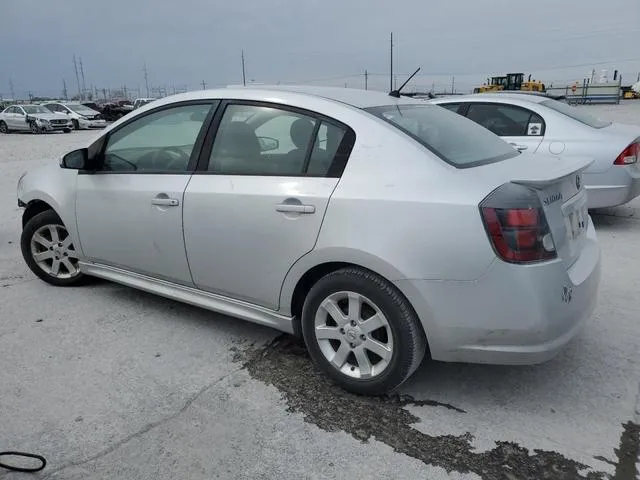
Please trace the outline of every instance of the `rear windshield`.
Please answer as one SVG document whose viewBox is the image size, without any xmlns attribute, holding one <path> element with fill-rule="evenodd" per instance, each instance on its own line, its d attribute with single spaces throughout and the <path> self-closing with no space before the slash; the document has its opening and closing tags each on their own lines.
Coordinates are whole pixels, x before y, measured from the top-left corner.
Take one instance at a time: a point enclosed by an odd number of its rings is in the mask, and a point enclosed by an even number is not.
<svg viewBox="0 0 640 480">
<path fill-rule="evenodd" d="M 432 105 L 400 104 L 367 108 L 366 110 L 393 125 L 419 142 L 446 162 L 458 168 L 467 168 L 501 161 L 519 155 L 510 145 L 488 130 L 472 121 L 438 106 Z"/>
<path fill-rule="evenodd" d="M 545 100 L 539 103 L 542 105 L 552 109 L 573 119 L 579 122 L 594 128 L 603 128 L 611 124 L 611 122 L 604 121 L 593 116 L 580 108 L 574 107 L 562 102 L 550 99 L 551 100 Z"/>
</svg>

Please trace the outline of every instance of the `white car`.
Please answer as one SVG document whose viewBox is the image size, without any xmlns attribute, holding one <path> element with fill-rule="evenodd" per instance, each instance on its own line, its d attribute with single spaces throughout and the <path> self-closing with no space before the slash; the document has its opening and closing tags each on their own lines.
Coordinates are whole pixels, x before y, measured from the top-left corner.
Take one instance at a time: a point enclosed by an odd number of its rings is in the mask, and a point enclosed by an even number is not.
<svg viewBox="0 0 640 480">
<path fill-rule="evenodd" d="M 56 114 L 65 116 L 71 119 L 74 129 L 82 129 L 105 128 L 107 124 L 106 121 L 100 113 L 80 103 L 58 103 L 54 102 L 44 104 L 45 107 Z"/>
<path fill-rule="evenodd" d="M 15 105 L 7 108 L 0 113 L 0 133 L 8 133 L 12 131 L 30 131 L 33 133 L 37 133 L 55 131 L 63 131 L 68 134 L 73 127 L 70 119 L 65 118 L 61 118 L 42 106 L 38 105 Z"/>
<path fill-rule="evenodd" d="M 135 99 L 131 110 L 135 110 L 155 100 L 155 98 L 137 98 L 138 99 Z"/>
<path fill-rule="evenodd" d="M 509 142 L 518 150 L 538 154 L 558 156 L 561 161 L 572 156 L 586 156 L 594 159 L 593 163 L 584 173 L 584 180 L 588 195 L 588 208 L 612 207 L 626 203 L 640 195 L 640 127 L 633 125 L 624 125 L 601 120 L 583 110 L 545 96 L 520 93 L 487 93 L 434 99 L 430 102 L 456 112 L 478 123 Z"/>
<path fill-rule="evenodd" d="M 459 115 L 421 101 L 394 97 L 377 92 L 339 88 L 275 87 L 191 92 L 157 100 L 118 120 L 92 143 L 21 177 L 17 186 L 18 204 L 23 207 L 21 247 L 27 266 L 44 281 L 58 286 L 76 285 L 89 276 L 100 277 L 225 314 L 303 336 L 313 360 L 342 387 L 359 393 L 378 394 L 393 390 L 410 376 L 426 354 L 437 360 L 528 365 L 551 358 L 576 335 L 595 307 L 600 275 L 600 249 L 587 211 L 582 176 L 591 160 L 573 158 L 559 163 L 554 157 L 521 153 L 492 133 Z"/>
</svg>

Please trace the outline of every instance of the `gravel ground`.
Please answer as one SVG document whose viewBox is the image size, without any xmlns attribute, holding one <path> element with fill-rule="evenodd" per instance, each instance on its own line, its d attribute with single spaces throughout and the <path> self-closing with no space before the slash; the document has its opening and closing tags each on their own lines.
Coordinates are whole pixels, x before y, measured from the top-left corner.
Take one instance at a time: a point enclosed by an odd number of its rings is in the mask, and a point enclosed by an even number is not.
<svg viewBox="0 0 640 480">
<path fill-rule="evenodd" d="M 86 144 L 97 132 L 46 135 L 15 134 L 0 136 L 0 420 L 0 450 L 13 449 L 42 453 L 50 463 L 36 478 L 76 479 L 243 478 L 349 478 L 484 479 L 599 478 L 632 479 L 640 468 L 633 464 L 639 445 L 640 309 L 637 251 L 640 243 L 640 200 L 593 215 L 603 251 L 603 276 L 598 308 L 579 338 L 553 361 L 534 367 L 500 367 L 426 362 L 397 397 L 370 400 L 340 392 L 314 371 L 302 346 L 274 331 L 102 281 L 82 288 L 58 289 L 46 285 L 28 271 L 19 253 L 20 214 L 14 195 L 19 174 L 52 160 L 40 160 Z M 584 107 L 604 118 L 640 125 L 640 101 L 620 105 Z M 20 479 L 24 474 L 0 473 L 0 479 Z"/>
</svg>

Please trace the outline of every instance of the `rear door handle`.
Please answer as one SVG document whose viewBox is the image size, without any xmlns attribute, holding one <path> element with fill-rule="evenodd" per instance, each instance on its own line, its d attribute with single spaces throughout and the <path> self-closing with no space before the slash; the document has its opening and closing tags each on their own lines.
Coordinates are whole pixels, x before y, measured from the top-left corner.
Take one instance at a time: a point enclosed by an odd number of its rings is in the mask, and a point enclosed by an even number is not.
<svg viewBox="0 0 640 480">
<path fill-rule="evenodd" d="M 315 206 L 311 205 L 282 203 L 276 205 L 276 211 L 281 212 L 292 212 L 304 214 L 311 214 L 315 213 Z"/>
<path fill-rule="evenodd" d="M 153 204 L 151 205 L 164 206 L 178 206 L 179 204 L 179 200 L 172 198 L 165 198 L 159 197 L 161 198 L 153 198 L 151 202 Z"/>
<path fill-rule="evenodd" d="M 528 149 L 528 146 L 526 145 L 519 144 L 512 142 L 509 143 L 516 149 L 521 152 Z"/>
</svg>

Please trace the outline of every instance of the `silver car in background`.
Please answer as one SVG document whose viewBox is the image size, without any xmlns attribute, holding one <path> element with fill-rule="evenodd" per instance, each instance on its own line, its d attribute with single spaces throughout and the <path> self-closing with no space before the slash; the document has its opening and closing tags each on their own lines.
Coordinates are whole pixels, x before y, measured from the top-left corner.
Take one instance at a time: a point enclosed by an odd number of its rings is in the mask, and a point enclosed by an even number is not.
<svg viewBox="0 0 640 480">
<path fill-rule="evenodd" d="M 90 144 L 23 176 L 18 183 L 18 204 L 23 207 L 21 247 L 25 262 L 38 277 L 55 286 L 77 285 L 91 275 L 302 336 L 313 359 L 338 385 L 355 392 L 377 395 L 395 389 L 413 373 L 425 355 L 441 361 L 525 364 L 547 361 L 575 336 L 595 306 L 600 276 L 600 251 L 587 209 L 582 177 L 591 160 L 574 158 L 559 162 L 552 157 L 518 152 L 491 132 L 447 110 L 419 101 L 374 92 L 339 88 L 273 87 L 191 92 L 154 101 L 116 122 Z"/>
<path fill-rule="evenodd" d="M 59 119 L 61 115 L 67 118 L 72 122 L 73 128 L 77 130 L 82 129 L 92 129 L 105 128 L 107 125 L 106 121 L 101 113 L 94 110 L 83 104 L 73 102 L 69 103 L 49 102 L 42 105 L 55 114 Z"/>
<path fill-rule="evenodd" d="M 431 102 L 463 115 L 488 129 L 513 145 L 516 149 L 538 154 L 558 156 L 561 160 L 573 156 L 586 156 L 594 159 L 594 163 L 584 172 L 585 186 L 588 192 L 588 208 L 612 207 L 626 203 L 640 195 L 640 127 L 609 122 L 595 118 L 582 109 L 570 106 L 565 103 L 540 95 L 509 93 L 487 93 L 435 99 Z"/>
<path fill-rule="evenodd" d="M 57 131 L 63 131 L 68 134 L 73 128 L 71 120 L 62 118 L 54 114 L 44 107 L 39 105 L 17 105 L 6 108 L 0 115 L 0 133 L 9 133 L 12 131 L 30 131 L 34 133 Z"/>
</svg>

